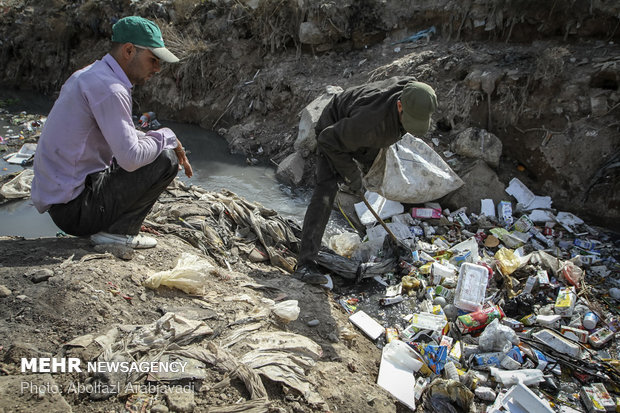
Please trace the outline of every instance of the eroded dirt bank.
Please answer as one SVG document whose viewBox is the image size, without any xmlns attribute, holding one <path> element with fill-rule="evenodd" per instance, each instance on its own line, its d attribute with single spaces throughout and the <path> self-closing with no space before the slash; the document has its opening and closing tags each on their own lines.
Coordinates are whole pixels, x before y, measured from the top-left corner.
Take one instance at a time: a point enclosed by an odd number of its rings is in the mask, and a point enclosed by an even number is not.
<svg viewBox="0 0 620 413">
<path fill-rule="evenodd" d="M 222 132 L 233 150 L 279 164 L 293 150 L 300 110 L 331 84 L 345 87 L 394 75 L 414 75 L 437 89 L 440 105 L 429 140 L 435 137 L 446 147 L 462 131 L 470 127 L 484 128 L 498 137 L 503 145 L 502 158 L 495 170 L 504 184 L 516 175 L 536 193 L 552 196 L 556 208 L 569 210 L 605 225 L 616 225 L 620 212 L 618 184 L 618 113 L 619 55 L 618 4 L 604 1 L 575 1 L 568 4 L 523 1 L 506 4 L 485 0 L 463 2 L 443 1 L 348 2 L 300 1 L 117 1 L 101 2 L 27 1 L 3 0 L 0 15 L 0 71 L 3 85 L 54 94 L 71 72 L 101 56 L 107 47 L 113 21 L 132 12 L 159 21 L 168 45 L 184 59 L 179 65 L 171 66 L 135 94 L 136 112 L 154 110 L 163 118 L 191 122 Z M 421 30 L 430 30 L 429 36 L 416 41 L 396 43 Z M 306 182 L 312 182 L 312 153 L 305 160 Z"/>
</svg>

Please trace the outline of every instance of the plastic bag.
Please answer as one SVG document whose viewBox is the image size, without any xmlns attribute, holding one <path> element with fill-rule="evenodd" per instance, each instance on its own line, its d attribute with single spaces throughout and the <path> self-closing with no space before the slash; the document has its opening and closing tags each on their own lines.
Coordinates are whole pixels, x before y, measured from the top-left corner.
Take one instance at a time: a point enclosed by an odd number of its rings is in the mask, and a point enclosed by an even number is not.
<svg viewBox="0 0 620 413">
<path fill-rule="evenodd" d="M 14 178 L 0 187 L 0 194 L 7 199 L 13 199 L 24 198 L 29 196 L 34 173 L 32 169 L 26 169 L 20 173 Z"/>
<path fill-rule="evenodd" d="M 297 300 L 288 300 L 273 305 L 272 308 L 273 313 L 281 319 L 286 322 L 293 321 L 297 319 L 300 313 L 300 308 Z"/>
<path fill-rule="evenodd" d="M 514 345 L 518 345 L 520 341 L 514 330 L 507 326 L 500 324 L 498 319 L 494 319 L 485 329 L 481 334 L 479 338 L 479 346 L 481 351 L 497 351 L 506 352 Z"/>
<path fill-rule="evenodd" d="M 369 171 L 364 178 L 364 184 L 367 190 L 376 192 L 390 200 L 406 203 L 422 203 L 435 200 L 461 187 L 464 183 L 443 159 L 430 147 L 423 141 L 407 133 L 400 141 L 381 151 L 375 160 Z"/>
<path fill-rule="evenodd" d="M 179 289 L 188 294 L 196 294 L 201 295 L 205 293 L 206 282 L 210 275 L 222 276 L 221 270 L 213 265 L 205 259 L 188 253 L 183 253 L 175 267 L 171 270 L 159 272 L 152 275 L 142 283 L 147 288 L 155 289 L 162 285 Z"/>
<path fill-rule="evenodd" d="M 502 248 L 497 251 L 494 257 L 497 261 L 497 265 L 498 265 L 503 275 L 509 275 L 513 273 L 516 269 L 520 267 L 520 260 L 518 256 L 516 256 L 512 250 L 506 248 Z"/>
<path fill-rule="evenodd" d="M 346 232 L 341 233 L 331 237 L 328 244 L 331 249 L 338 254 L 344 257 L 351 258 L 351 256 L 361 243 L 360 237 L 356 233 Z"/>
</svg>

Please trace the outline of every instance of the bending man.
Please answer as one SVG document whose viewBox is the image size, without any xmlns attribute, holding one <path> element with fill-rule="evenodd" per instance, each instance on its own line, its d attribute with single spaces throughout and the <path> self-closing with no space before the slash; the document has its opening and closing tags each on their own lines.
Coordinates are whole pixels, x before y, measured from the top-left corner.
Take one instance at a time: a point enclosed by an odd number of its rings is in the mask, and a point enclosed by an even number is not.
<svg viewBox="0 0 620 413">
<path fill-rule="evenodd" d="M 328 279 L 319 271 L 315 261 L 320 248 L 323 235 L 331 213 L 332 207 L 338 188 L 338 183 L 344 181 L 352 193 L 363 196 L 362 176 L 358 164 L 366 171 L 370 168 L 380 149 L 387 147 L 398 141 L 407 132 L 420 137 L 428 131 L 432 113 L 436 110 L 437 102 L 434 90 L 427 84 L 415 81 L 413 77 L 396 77 L 351 88 L 334 97 L 322 112 L 316 126 L 318 156 L 316 170 L 316 185 L 304 218 L 300 250 L 297 267 L 293 276 L 307 283 L 314 284 L 324 284 Z"/>
</svg>

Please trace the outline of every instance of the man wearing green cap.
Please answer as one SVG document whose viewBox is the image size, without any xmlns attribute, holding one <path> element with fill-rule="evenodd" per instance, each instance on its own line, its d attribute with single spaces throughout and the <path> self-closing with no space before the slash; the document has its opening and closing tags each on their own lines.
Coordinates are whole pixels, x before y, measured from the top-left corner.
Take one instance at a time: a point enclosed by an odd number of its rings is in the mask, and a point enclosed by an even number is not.
<svg viewBox="0 0 620 413">
<path fill-rule="evenodd" d="M 102 59 L 74 73 L 65 83 L 48 117 L 39 140 L 34 165 L 34 176 L 31 193 L 33 202 L 40 213 L 48 212 L 57 226 L 68 234 L 90 237 L 95 244 L 120 244 L 135 248 L 148 248 L 156 245 L 157 239 L 139 234 L 143 221 L 160 194 L 174 178 L 181 166 L 189 178 L 193 173 L 181 143 L 169 128 L 145 132 L 135 130 L 132 117 L 132 86 L 141 84 L 160 71 L 160 61 L 173 63 L 180 60 L 165 47 L 159 27 L 149 20 L 136 16 L 121 18 L 113 27 L 112 48 Z"/>
<path fill-rule="evenodd" d="M 381 148 L 387 147 L 398 141 L 407 132 L 419 137 L 425 135 L 429 128 L 432 113 L 436 110 L 437 102 L 434 90 L 427 84 L 415 81 L 413 77 L 396 77 L 351 88 L 333 97 L 332 101 L 325 107 L 316 125 L 318 157 L 316 171 L 316 185 L 304 218 L 301 241 L 300 252 L 294 277 L 310 284 L 324 284 L 328 279 L 320 272 L 315 262 L 338 188 L 338 183 L 344 181 L 352 193 L 363 196 L 362 173 L 358 165 L 365 171 L 369 169 Z"/>
</svg>

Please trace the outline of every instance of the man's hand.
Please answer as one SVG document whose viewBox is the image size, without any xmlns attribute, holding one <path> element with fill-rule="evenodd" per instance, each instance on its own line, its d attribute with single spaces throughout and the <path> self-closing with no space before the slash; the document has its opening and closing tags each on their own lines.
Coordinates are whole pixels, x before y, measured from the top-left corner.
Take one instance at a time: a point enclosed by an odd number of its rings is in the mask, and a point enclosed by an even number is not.
<svg viewBox="0 0 620 413">
<path fill-rule="evenodd" d="M 179 162 L 179 167 L 183 167 L 185 175 L 190 179 L 193 175 L 193 170 L 187 158 L 185 150 L 180 142 L 177 137 L 177 146 L 174 150 Z"/>
<path fill-rule="evenodd" d="M 358 197 L 363 198 L 365 193 L 365 189 L 362 182 L 361 176 L 357 176 L 355 179 L 351 180 L 347 179 L 347 190 L 344 192 L 347 192 Z"/>
</svg>

